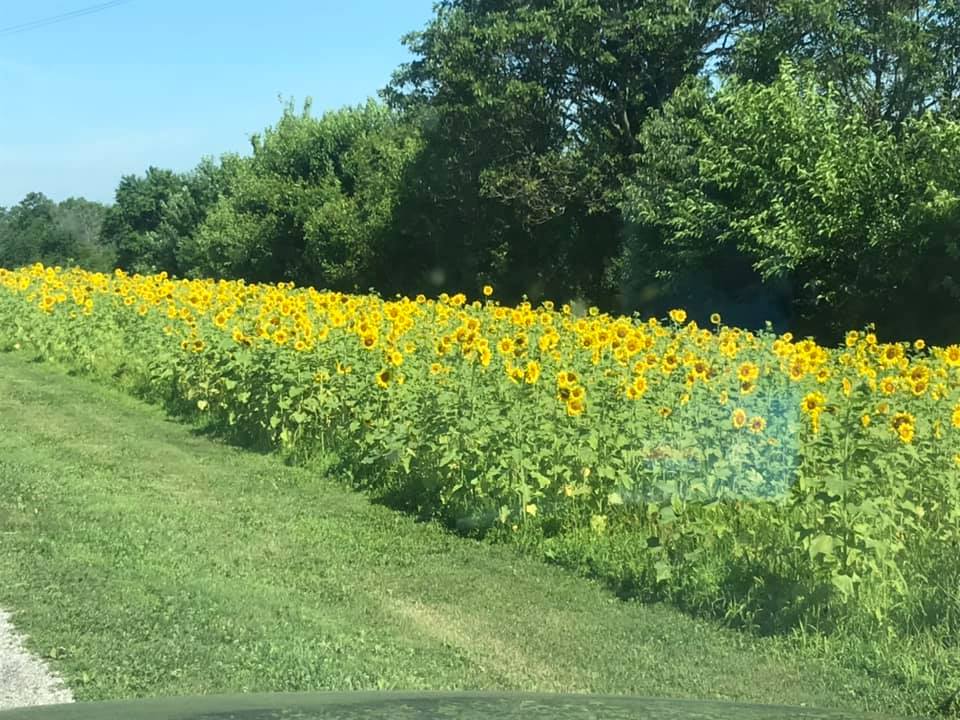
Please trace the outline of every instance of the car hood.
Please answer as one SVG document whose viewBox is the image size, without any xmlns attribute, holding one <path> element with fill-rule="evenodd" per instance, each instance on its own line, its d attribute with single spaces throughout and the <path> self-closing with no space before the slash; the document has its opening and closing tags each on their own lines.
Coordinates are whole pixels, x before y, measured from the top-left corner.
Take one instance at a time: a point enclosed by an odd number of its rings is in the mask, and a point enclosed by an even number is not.
<svg viewBox="0 0 960 720">
<path fill-rule="evenodd" d="M 65 704 L 0 711 L 0 720 L 381 720 L 767 720 L 895 720 L 893 716 L 852 711 L 714 701 L 654 698 L 608 695 L 481 692 L 321 692 L 317 693 L 278 693 L 198 696 Z"/>
</svg>

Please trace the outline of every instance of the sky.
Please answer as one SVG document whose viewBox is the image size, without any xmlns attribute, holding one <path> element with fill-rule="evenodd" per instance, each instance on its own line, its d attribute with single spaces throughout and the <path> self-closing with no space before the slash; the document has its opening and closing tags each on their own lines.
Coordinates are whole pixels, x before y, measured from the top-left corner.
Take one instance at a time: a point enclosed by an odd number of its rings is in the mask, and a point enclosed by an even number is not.
<svg viewBox="0 0 960 720">
<path fill-rule="evenodd" d="M 29 192 L 42 192 L 57 202 L 72 196 L 109 203 L 122 175 L 141 174 L 151 165 L 181 171 L 192 169 L 202 157 L 231 152 L 249 153 L 249 136 L 275 123 L 291 98 L 299 109 L 307 96 L 313 99 L 313 114 L 374 98 L 398 65 L 412 58 L 399 39 L 407 32 L 423 28 L 432 15 L 433 0 L 128 0 L 104 10 L 28 31 L 4 33 L 3 29 L 102 4 L 96 0 L 0 0 L 0 206 L 14 206 Z"/>
</svg>

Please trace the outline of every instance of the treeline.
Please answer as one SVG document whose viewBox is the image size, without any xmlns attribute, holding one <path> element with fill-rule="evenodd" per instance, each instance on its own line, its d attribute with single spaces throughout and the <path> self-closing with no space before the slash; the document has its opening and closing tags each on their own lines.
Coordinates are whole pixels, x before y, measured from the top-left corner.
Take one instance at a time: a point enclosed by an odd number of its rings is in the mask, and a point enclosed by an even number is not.
<svg viewBox="0 0 960 720">
<path fill-rule="evenodd" d="M 102 235 L 103 222 L 108 210 L 107 206 L 80 198 L 70 198 L 58 204 L 41 193 L 29 193 L 17 206 L 7 209 L 0 206 L 0 267 L 14 268 L 39 261 L 51 264 L 74 264 L 96 270 L 111 270 L 115 265 L 115 252 L 111 242 Z"/>
<path fill-rule="evenodd" d="M 0 228 L 0 264 L 17 263 L 31 255 L 116 264 L 133 271 L 294 282 L 341 290 L 412 294 L 463 291 L 475 296 L 486 282 L 505 300 L 572 299 L 616 312 L 657 313 L 680 304 L 702 323 L 715 310 L 731 323 L 758 327 L 764 320 L 833 342 L 842 330 L 874 321 L 884 336 L 954 341 L 960 313 L 960 0 L 443 0 L 426 28 L 403 38 L 415 59 L 398 69 L 378 100 L 317 116 L 289 105 L 276 124 L 252 138 L 252 155 L 205 159 L 188 174 L 150 168 L 144 175 L 123 177 L 95 235 L 68 242 L 44 227 L 61 227 L 65 211 L 53 206 L 33 246 L 23 244 L 38 195 L 5 213 Z"/>
</svg>

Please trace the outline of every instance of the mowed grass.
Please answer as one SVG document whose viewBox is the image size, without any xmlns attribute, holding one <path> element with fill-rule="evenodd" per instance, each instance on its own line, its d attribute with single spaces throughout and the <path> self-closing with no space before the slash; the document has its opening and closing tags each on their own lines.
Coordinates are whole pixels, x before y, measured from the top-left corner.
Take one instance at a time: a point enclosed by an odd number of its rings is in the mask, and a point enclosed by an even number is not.
<svg viewBox="0 0 960 720">
<path fill-rule="evenodd" d="M 520 556 L 512 548 L 469 541 L 376 504 L 336 482 L 263 456 L 220 444 L 166 418 L 161 410 L 48 365 L 28 363 L 18 354 L 0 354 L 0 605 L 14 611 L 14 621 L 29 637 L 29 647 L 49 660 L 81 700 L 230 692 L 377 689 L 486 689 L 587 692 L 731 700 L 917 714 L 903 691 L 867 676 L 851 663 L 830 663 L 774 639 L 756 639 L 688 617 L 667 607 L 622 602 L 597 584 Z"/>
</svg>

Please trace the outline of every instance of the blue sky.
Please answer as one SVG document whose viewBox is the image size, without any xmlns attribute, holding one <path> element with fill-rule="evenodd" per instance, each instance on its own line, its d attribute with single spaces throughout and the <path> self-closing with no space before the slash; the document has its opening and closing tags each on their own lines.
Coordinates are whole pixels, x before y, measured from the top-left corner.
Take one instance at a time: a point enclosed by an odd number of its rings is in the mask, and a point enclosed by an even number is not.
<svg viewBox="0 0 960 720">
<path fill-rule="evenodd" d="M 121 175 L 141 173 L 150 165 L 185 171 L 206 155 L 249 151 L 248 136 L 276 122 L 283 109 L 278 94 L 300 106 L 306 97 L 313 97 L 313 113 L 362 102 L 386 84 L 394 68 L 411 57 L 399 41 L 406 32 L 422 28 L 432 16 L 432 0 L 134 0 L 104 11 L 26 32 L 0 35 L 0 207 L 16 204 L 29 191 L 39 191 L 58 201 L 74 195 L 109 203 Z M 0 3 L 0 29 L 99 4 L 94 0 L 34 0 Z"/>
</svg>

